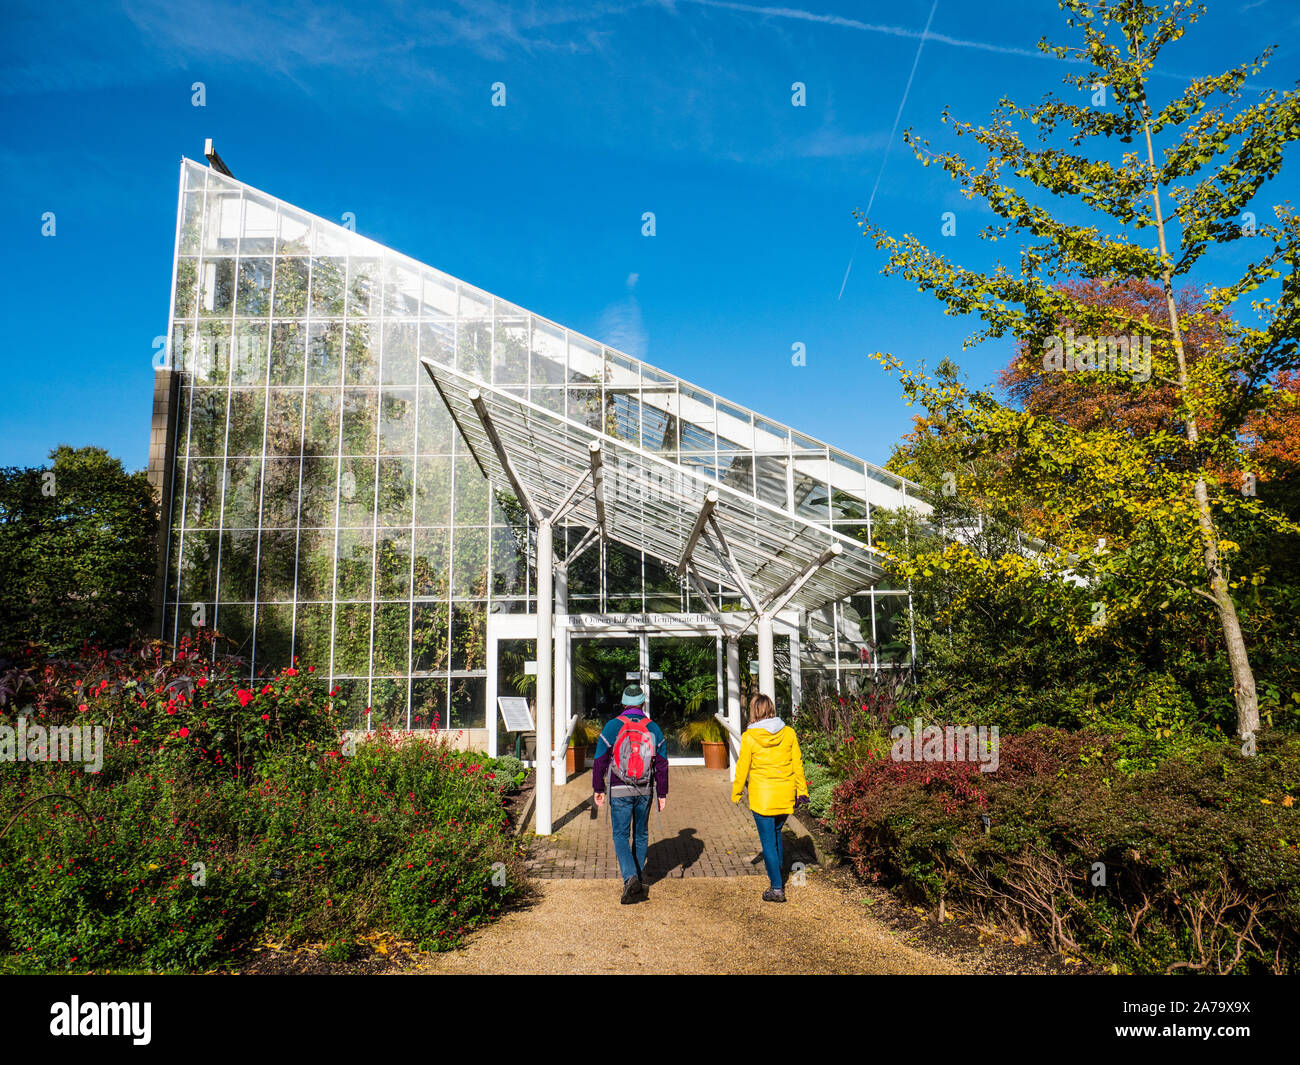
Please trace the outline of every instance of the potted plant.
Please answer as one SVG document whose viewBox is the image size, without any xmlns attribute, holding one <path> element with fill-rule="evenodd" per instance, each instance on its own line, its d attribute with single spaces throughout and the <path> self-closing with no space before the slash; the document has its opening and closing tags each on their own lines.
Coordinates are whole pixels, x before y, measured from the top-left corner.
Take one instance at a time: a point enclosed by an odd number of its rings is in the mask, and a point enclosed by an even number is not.
<svg viewBox="0 0 1300 1065">
<path fill-rule="evenodd" d="M 715 769 L 726 769 L 728 764 L 727 743 L 727 731 L 713 716 L 688 722 L 679 730 L 678 739 L 683 747 L 692 747 L 698 744 L 702 749 L 706 768 Z"/>
<path fill-rule="evenodd" d="M 566 775 L 571 777 L 585 770 L 589 746 L 595 744 L 601 729 L 594 723 L 581 718 L 575 725 L 566 754 Z"/>
</svg>

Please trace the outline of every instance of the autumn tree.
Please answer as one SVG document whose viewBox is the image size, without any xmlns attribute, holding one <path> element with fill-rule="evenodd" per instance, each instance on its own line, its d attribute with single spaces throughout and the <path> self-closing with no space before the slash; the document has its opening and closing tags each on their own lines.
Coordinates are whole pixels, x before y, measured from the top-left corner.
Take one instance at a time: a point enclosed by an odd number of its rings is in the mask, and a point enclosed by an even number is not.
<svg viewBox="0 0 1300 1065">
<path fill-rule="evenodd" d="M 1288 204 L 1274 205 L 1271 221 L 1258 217 L 1257 196 L 1281 169 L 1285 145 L 1300 138 L 1300 93 L 1267 91 L 1246 103 L 1242 86 L 1267 63 L 1269 51 L 1222 74 L 1197 78 L 1181 93 L 1161 103 L 1150 93 L 1154 64 L 1204 12 L 1186 0 L 1159 7 L 1136 0 L 1062 0 L 1067 24 L 1081 39 L 1071 46 L 1040 42 L 1041 51 L 1078 65 L 1063 81 L 1105 103 L 1087 107 L 1050 95 L 1030 109 L 1003 97 L 985 128 L 942 116 L 958 137 L 974 140 L 987 158 L 977 167 L 956 151 L 936 153 L 909 131 L 906 138 L 923 165 L 940 165 L 970 199 L 981 199 L 999 219 L 979 234 L 986 240 L 1020 237 L 1019 262 L 986 272 L 962 267 L 908 235 L 896 239 L 863 217 L 863 229 L 887 255 L 884 275 L 900 274 L 943 301 L 946 313 L 977 315 L 982 324 L 966 344 L 1009 335 L 1043 356 L 1038 372 L 1094 374 L 1138 411 L 1148 388 L 1170 390 L 1169 423 L 1139 435 L 1118 422 L 1080 426 L 1011 408 L 953 381 L 935 383 L 884 352 L 876 357 L 901 376 L 906 393 L 966 440 L 966 451 L 1000 456 L 997 475 L 961 485 L 995 508 L 1020 500 L 1044 546 L 1031 557 L 1009 555 L 1010 563 L 1085 583 L 1096 600 L 1089 616 L 1063 618 L 1081 643 L 1119 620 L 1205 604 L 1214 614 L 1231 667 L 1237 732 L 1248 737 L 1260 727 L 1256 684 L 1233 593 L 1236 544 L 1224 527 L 1249 523 L 1278 538 L 1300 532 L 1292 521 L 1222 473 L 1249 468 L 1241 437 L 1248 420 L 1273 403 L 1274 382 L 1299 368 L 1300 294 L 1294 271 L 1300 254 L 1300 222 Z M 1202 276 L 1210 251 L 1239 242 L 1252 251 L 1251 262 L 1231 284 L 1201 283 L 1196 300 L 1181 304 L 1176 289 Z M 1123 337 L 1116 337 L 1114 301 L 1088 300 L 1071 282 L 1105 286 L 1147 284 L 1163 298 L 1122 313 Z M 1088 223 L 1067 221 L 1054 200 L 1072 199 L 1091 213 Z M 1221 329 L 1223 341 L 1193 358 L 1192 339 Z M 948 564 L 981 565 L 953 543 Z"/>
</svg>

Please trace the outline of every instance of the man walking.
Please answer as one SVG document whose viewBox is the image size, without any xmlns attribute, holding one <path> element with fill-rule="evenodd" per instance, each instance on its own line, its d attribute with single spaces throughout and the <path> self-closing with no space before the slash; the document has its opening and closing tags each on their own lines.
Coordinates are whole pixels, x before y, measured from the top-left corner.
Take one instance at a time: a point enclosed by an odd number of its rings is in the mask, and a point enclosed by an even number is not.
<svg viewBox="0 0 1300 1065">
<path fill-rule="evenodd" d="M 592 774 L 595 804 L 601 806 L 609 798 L 615 849 L 624 883 L 621 902 L 628 905 L 649 894 L 643 881 L 648 842 L 648 822 L 651 802 L 657 797 L 659 811 L 665 810 L 668 787 L 668 765 L 663 731 L 650 719 L 645 708 L 646 696 L 640 685 L 633 682 L 625 688 L 622 698 L 622 712 L 605 724 L 597 743 Z"/>
</svg>

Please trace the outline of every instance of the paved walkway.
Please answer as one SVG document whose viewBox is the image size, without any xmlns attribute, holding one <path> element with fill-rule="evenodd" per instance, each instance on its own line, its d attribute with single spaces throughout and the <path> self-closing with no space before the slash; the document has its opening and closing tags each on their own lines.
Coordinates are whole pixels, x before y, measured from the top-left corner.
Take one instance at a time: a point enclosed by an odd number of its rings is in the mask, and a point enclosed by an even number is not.
<svg viewBox="0 0 1300 1065">
<path fill-rule="evenodd" d="M 803 886 L 789 885 L 787 905 L 762 902 L 763 883 L 753 877 L 666 879 L 651 889 L 649 902 L 620 906 L 618 885 L 597 880 L 549 880 L 538 883 L 539 895 L 529 904 L 504 914 L 500 920 L 474 933 L 462 949 L 431 956 L 409 972 L 420 974 L 929 974 L 962 972 L 961 965 L 916 948 L 870 915 L 857 895 L 834 887 L 821 870 L 812 869 Z"/>
<path fill-rule="evenodd" d="M 729 773 L 700 766 L 672 767 L 667 806 L 661 816 L 651 810 L 645 875 L 649 886 L 666 879 L 765 876 L 756 827 L 744 796 L 738 805 L 731 802 Z M 607 805 L 594 820 L 590 769 L 555 791 L 553 802 L 553 835 L 535 840 L 529 862 L 529 874 L 540 879 L 620 879 Z M 795 861 L 810 866 L 816 863 L 815 849 L 805 829 L 792 819 L 787 825 L 783 836 L 786 877 Z"/>
</svg>

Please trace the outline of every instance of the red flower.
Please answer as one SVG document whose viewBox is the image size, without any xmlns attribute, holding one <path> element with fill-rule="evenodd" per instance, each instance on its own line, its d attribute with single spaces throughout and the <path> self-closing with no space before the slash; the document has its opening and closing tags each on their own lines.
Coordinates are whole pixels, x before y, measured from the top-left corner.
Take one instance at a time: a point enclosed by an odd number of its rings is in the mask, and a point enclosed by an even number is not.
<svg viewBox="0 0 1300 1065">
<path fill-rule="evenodd" d="M 207 678 L 202 676 L 196 679 L 196 686 L 200 688 L 206 686 L 207 682 Z"/>
<path fill-rule="evenodd" d="M 239 689 L 236 693 L 240 703 L 241 707 L 246 707 L 248 704 L 254 697 L 252 692 L 244 689 Z"/>
<path fill-rule="evenodd" d="M 265 714 L 261 715 L 262 720 L 267 721 L 269 721 L 269 714 Z"/>
<path fill-rule="evenodd" d="M 183 727 L 179 730 L 179 734 L 181 738 L 186 738 L 189 734 L 189 730 L 187 727 Z"/>
<path fill-rule="evenodd" d="M 293 668 L 289 668 L 284 671 L 287 676 L 296 676 L 298 673 L 297 669 Z"/>
</svg>

